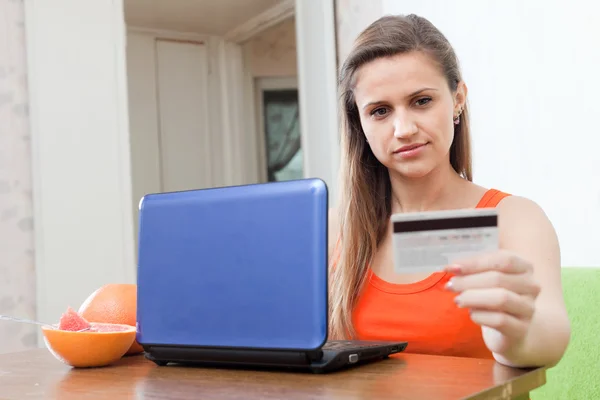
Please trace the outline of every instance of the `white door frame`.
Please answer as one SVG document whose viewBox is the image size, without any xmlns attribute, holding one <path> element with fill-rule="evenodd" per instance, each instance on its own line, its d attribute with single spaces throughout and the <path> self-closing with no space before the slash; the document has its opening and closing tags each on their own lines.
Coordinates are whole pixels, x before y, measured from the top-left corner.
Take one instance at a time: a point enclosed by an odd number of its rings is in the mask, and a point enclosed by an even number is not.
<svg viewBox="0 0 600 400">
<path fill-rule="evenodd" d="M 337 57 L 335 28 L 335 0 L 295 0 L 295 10 L 297 65 L 298 74 L 296 85 L 299 90 L 301 144 L 303 151 L 303 162 L 304 178 L 319 177 L 328 185 L 330 205 L 338 201 L 338 186 L 339 144 L 337 104 Z M 264 128 L 262 124 L 261 108 L 262 103 L 256 94 L 258 82 L 247 76 L 246 80 L 247 90 L 253 94 L 251 101 L 255 104 L 256 113 L 248 116 L 247 126 L 254 127 L 259 159 L 259 177 L 262 181 L 266 180 L 266 168 L 264 164 Z M 278 83 L 286 85 L 285 78 Z M 276 78 L 268 78 L 276 82 Z"/>
<path fill-rule="evenodd" d="M 56 321 L 69 305 L 76 308 L 96 287 L 109 282 L 135 283 L 136 275 L 130 156 L 126 58 L 126 33 L 123 10 L 123 0 L 100 2 L 76 2 L 69 0 L 54 0 L 50 2 L 25 0 L 31 133 L 37 293 L 37 318 L 46 321 Z M 301 111 L 301 133 L 306 177 L 323 177 L 335 199 L 336 186 L 334 178 L 338 159 L 336 97 L 336 65 L 334 0 L 295 0 L 297 35 L 299 98 Z M 235 180 L 236 170 L 226 172 L 230 180 Z M 227 62 L 227 49 L 222 52 L 222 62 Z M 238 122 L 240 130 L 249 128 Z"/>
<path fill-rule="evenodd" d="M 304 177 L 318 177 L 324 180 L 328 187 L 330 204 L 337 202 L 338 196 L 338 175 L 339 153 L 337 99 L 337 66 L 335 26 L 335 0 L 296 0 L 296 30 L 300 115 L 300 126 L 304 159 Z"/>
</svg>

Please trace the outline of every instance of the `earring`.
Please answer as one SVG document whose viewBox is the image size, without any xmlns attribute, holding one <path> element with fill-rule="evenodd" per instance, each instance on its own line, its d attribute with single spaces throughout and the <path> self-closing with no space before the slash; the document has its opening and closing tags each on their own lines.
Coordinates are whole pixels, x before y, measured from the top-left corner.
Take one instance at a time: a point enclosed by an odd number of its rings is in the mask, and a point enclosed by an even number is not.
<svg viewBox="0 0 600 400">
<path fill-rule="evenodd" d="M 458 116 L 454 117 L 454 124 L 457 125 L 460 123 L 460 116 L 462 112 L 462 110 L 459 110 L 457 115 Z"/>
</svg>

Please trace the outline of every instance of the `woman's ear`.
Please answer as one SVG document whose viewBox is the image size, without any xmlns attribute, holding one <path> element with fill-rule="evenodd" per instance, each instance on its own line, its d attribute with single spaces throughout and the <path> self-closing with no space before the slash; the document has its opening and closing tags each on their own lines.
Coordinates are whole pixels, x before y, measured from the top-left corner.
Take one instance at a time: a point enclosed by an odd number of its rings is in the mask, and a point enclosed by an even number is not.
<svg viewBox="0 0 600 400">
<path fill-rule="evenodd" d="M 454 109 L 455 113 L 456 113 L 463 110 L 466 102 L 467 95 L 468 89 L 465 83 L 466 82 L 460 81 L 457 86 L 457 89 L 454 96 Z"/>
</svg>

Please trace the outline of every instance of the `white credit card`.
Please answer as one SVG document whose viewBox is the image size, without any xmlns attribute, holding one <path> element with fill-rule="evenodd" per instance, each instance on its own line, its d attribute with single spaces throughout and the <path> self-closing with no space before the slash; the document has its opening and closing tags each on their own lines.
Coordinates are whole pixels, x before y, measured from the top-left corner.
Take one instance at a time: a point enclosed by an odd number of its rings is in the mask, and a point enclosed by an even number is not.
<svg viewBox="0 0 600 400">
<path fill-rule="evenodd" d="M 393 247 L 395 272 L 399 274 L 408 273 L 436 272 L 458 260 L 479 253 L 495 250 L 499 248 L 498 227 L 498 217 L 496 208 L 484 208 L 480 209 L 467 209 L 406 213 L 392 214 L 391 219 L 393 230 Z"/>
</svg>

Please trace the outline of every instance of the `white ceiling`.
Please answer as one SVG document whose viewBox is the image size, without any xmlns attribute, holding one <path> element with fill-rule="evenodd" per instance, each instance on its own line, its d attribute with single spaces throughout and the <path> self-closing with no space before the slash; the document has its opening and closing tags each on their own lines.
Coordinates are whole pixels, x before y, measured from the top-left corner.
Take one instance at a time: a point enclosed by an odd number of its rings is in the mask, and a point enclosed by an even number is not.
<svg viewBox="0 0 600 400">
<path fill-rule="evenodd" d="M 281 2 L 281 0 L 124 0 L 126 25 L 145 28 L 217 35 L 223 35 L 259 14 Z"/>
</svg>

